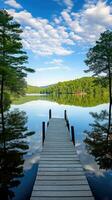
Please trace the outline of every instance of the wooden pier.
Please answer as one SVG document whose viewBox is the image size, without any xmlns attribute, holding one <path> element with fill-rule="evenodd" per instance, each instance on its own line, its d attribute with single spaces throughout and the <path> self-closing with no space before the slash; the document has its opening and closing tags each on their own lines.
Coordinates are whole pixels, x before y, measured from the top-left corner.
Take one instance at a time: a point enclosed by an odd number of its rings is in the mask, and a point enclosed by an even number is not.
<svg viewBox="0 0 112 200">
<path fill-rule="evenodd" d="M 46 133 L 46 137 L 44 127 L 43 130 L 45 139 L 43 148 L 40 158 L 39 166 L 37 175 L 33 189 L 31 197 L 31 200 L 94 200 L 92 193 L 89 186 L 81 164 L 77 154 L 74 146 L 70 139 L 69 133 L 67 125 L 66 120 L 61 118 L 52 118 L 50 117 Z"/>
</svg>

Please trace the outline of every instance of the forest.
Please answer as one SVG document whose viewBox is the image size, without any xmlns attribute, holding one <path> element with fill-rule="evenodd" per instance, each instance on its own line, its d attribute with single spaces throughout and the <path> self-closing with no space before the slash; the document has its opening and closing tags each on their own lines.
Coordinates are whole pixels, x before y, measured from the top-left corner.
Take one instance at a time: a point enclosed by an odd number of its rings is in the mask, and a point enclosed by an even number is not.
<svg viewBox="0 0 112 200">
<path fill-rule="evenodd" d="M 89 94 L 98 95 L 96 94 L 102 95 L 107 94 L 108 96 L 108 83 L 105 78 L 101 78 L 89 77 L 84 77 L 77 79 L 68 81 L 60 82 L 56 84 L 45 87 L 27 86 L 26 93 L 39 93 L 56 94 L 71 94 L 82 95 Z M 104 80 L 105 79 L 105 82 Z"/>
</svg>

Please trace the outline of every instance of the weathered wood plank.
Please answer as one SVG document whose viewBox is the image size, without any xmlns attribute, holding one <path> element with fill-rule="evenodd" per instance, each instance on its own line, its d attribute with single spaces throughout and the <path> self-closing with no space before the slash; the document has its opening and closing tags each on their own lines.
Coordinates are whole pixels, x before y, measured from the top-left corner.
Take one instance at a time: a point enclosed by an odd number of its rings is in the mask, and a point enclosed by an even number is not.
<svg viewBox="0 0 112 200">
<path fill-rule="evenodd" d="M 48 176 L 44 175 L 46 176 L 42 175 L 38 175 L 36 179 L 41 180 L 59 180 L 57 181 L 64 180 L 66 181 L 71 180 L 75 180 L 73 181 L 78 180 L 86 180 L 86 177 L 81 175 L 80 176 L 76 175 L 78 176 L 69 176 L 71 175 L 67 176 Z"/>
<path fill-rule="evenodd" d="M 79 158 L 75 157 L 77 158 L 73 157 L 74 158 L 70 157 L 72 158 L 67 157 L 63 158 L 64 157 L 59 158 L 61 157 L 46 157 L 48 158 L 44 157 L 41 157 L 40 160 L 40 162 L 45 161 L 79 161 L 80 163 Z"/>
<path fill-rule="evenodd" d="M 59 154 L 55 155 L 55 158 L 78 158 L 77 155 L 73 154 L 74 155 L 62 155 Z M 42 157 L 41 155 L 41 159 L 48 158 L 54 158 L 54 155 L 50 154 L 49 153 L 46 158 L 46 155 L 41 153 Z"/>
<path fill-rule="evenodd" d="M 38 171 L 52 171 L 50 172 L 58 171 L 63 172 L 61 171 L 65 172 L 66 170 L 66 172 L 77 171 L 83 171 L 83 170 L 81 167 L 79 168 L 80 167 L 76 168 L 72 167 L 74 168 L 65 168 L 67 167 L 59 168 L 47 168 L 49 167 L 45 168 L 41 167 L 42 168 L 39 167 Z"/>
<path fill-rule="evenodd" d="M 42 191 L 40 190 L 47 191 L 81 191 L 81 190 L 85 191 L 89 191 L 90 189 L 88 185 L 71 185 L 73 186 L 68 185 L 62 186 L 64 185 L 60 186 L 51 186 L 53 185 L 48 186 L 50 185 L 46 186 L 35 185 L 34 188 L 34 190 L 37 190 Z"/>
<path fill-rule="evenodd" d="M 63 167 L 68 168 L 80 168 L 81 166 L 81 164 L 51 164 L 53 165 L 49 164 L 44 164 L 40 163 L 39 167 L 45 168 L 49 168 L 47 167 L 51 168 L 55 167 L 53 168 L 65 168 Z"/>
<path fill-rule="evenodd" d="M 60 118 L 52 118 L 54 119 L 50 119 L 46 134 L 46 138 L 44 143 L 44 147 L 41 154 L 38 171 L 33 190 L 31 198 L 31 200 L 91 200 L 95 199 L 93 197 L 89 186 L 81 164 L 76 152 L 76 151 L 70 140 L 69 132 L 68 131 L 65 120 Z"/>
<path fill-rule="evenodd" d="M 60 176 L 72 176 L 76 175 L 76 176 L 80 175 L 84 175 L 83 171 L 70 171 L 72 172 L 64 171 L 66 172 L 63 171 L 59 172 L 61 171 L 55 172 L 56 171 L 51 172 L 50 170 L 50 172 L 46 171 L 40 171 L 39 170 L 38 175 L 43 175 L 56 176 L 57 175 L 58 176 L 62 175 Z"/>
<path fill-rule="evenodd" d="M 55 159 L 57 160 L 40 160 L 40 164 L 44 164 L 42 163 L 48 164 L 46 163 L 51 164 L 58 164 L 56 163 L 61 164 L 80 164 L 79 160 L 74 160 L 76 159 L 72 160 L 68 159 L 70 160 L 67 160 L 64 159 L 64 160 L 59 159 L 61 160 Z"/>
<path fill-rule="evenodd" d="M 95 200 L 94 199 L 93 197 L 38 197 L 39 198 L 37 199 L 37 197 L 32 197 L 31 196 L 31 200 Z"/>
<path fill-rule="evenodd" d="M 64 185 L 62 186 L 67 185 L 71 185 L 69 186 L 78 185 L 88 185 L 88 184 L 87 180 L 79 180 L 73 181 L 75 180 L 65 181 L 61 181 L 63 180 L 58 181 L 54 180 L 56 181 L 47 181 L 43 180 L 45 181 L 42 180 L 38 181 L 37 179 L 35 182 L 35 185 L 43 185 L 41 186 L 46 185 L 51 185 L 49 186 L 53 185 L 55 186 L 58 185 L 59 186 Z"/>
<path fill-rule="evenodd" d="M 40 190 L 37 191 L 33 190 L 32 195 L 32 196 L 41 197 L 41 196 L 44 197 L 59 197 L 57 196 L 61 197 L 65 197 L 63 196 L 70 197 L 79 197 L 77 196 L 82 197 L 91 197 L 92 196 L 91 191 L 38 191 Z"/>
<path fill-rule="evenodd" d="M 61 151 L 62 154 L 61 154 L 58 152 L 53 152 L 55 151 L 49 152 L 45 151 L 47 152 L 43 151 L 45 152 L 41 152 L 41 156 L 42 154 L 41 158 L 42 158 L 46 157 L 47 159 L 46 155 L 52 157 L 53 157 L 54 153 L 55 155 L 55 157 L 59 157 L 63 158 L 65 157 L 72 158 L 70 157 L 74 158 L 77 157 L 75 158 L 79 158 L 73 153 L 71 153 L 67 152 L 69 153 Z"/>
</svg>

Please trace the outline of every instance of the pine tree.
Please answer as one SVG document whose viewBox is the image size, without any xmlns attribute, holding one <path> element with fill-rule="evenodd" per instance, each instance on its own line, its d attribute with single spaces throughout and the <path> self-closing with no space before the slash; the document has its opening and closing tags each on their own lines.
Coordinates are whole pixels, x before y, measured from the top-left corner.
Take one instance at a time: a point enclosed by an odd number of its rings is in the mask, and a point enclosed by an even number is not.
<svg viewBox="0 0 112 200">
<path fill-rule="evenodd" d="M 101 35 L 98 41 L 96 41 L 96 45 L 92 48 L 90 48 L 89 52 L 87 54 L 87 60 L 86 58 L 85 62 L 88 66 L 90 68 L 84 72 L 93 72 L 94 77 L 95 76 L 102 75 L 108 78 L 109 86 L 109 98 L 110 102 L 109 109 L 109 134 L 111 131 L 111 118 L 112 100 L 112 31 L 111 31 L 108 30 L 101 34 Z"/>
<path fill-rule="evenodd" d="M 23 51 L 22 39 L 21 39 L 20 35 L 22 32 L 22 30 L 20 26 L 21 25 L 16 22 L 15 22 L 12 16 L 10 16 L 6 10 L 0 10 L 0 83 L 1 87 L 0 92 L 0 100 L 2 119 L 2 124 L 4 128 L 3 116 L 3 112 L 5 108 L 4 101 L 5 103 L 4 96 L 5 93 L 8 89 L 11 93 L 12 92 L 20 93 L 23 89 L 25 85 L 25 81 L 24 77 L 26 77 L 27 73 L 27 72 L 31 72 L 35 71 L 31 69 L 24 66 L 25 62 L 26 64 L 28 58 L 25 51 Z"/>
</svg>

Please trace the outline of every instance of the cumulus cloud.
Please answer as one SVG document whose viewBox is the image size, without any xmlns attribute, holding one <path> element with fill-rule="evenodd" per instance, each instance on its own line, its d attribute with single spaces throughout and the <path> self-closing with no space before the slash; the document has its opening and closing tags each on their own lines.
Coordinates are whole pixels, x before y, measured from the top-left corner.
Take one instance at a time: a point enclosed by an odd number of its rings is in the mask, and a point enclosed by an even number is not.
<svg viewBox="0 0 112 200">
<path fill-rule="evenodd" d="M 74 33 L 75 32 L 70 32 L 70 37 L 75 41 L 81 41 L 82 39 L 82 37 Z"/>
<path fill-rule="evenodd" d="M 13 10 L 9 10 L 10 14 L 13 15 L 16 20 L 23 25 L 24 28 L 22 29 L 24 30 L 22 35 L 24 47 L 27 49 L 28 49 L 39 55 L 60 55 L 64 56 L 69 55 L 74 52 L 67 47 L 69 45 L 73 45 L 73 41 L 69 38 L 69 35 L 65 27 L 62 26 L 54 27 L 49 22 L 47 19 L 38 18 L 34 18 L 30 13 L 24 10 L 25 11 L 16 12 Z M 66 47 L 64 46 L 67 45 Z"/>
<path fill-rule="evenodd" d="M 61 23 L 61 20 L 60 19 L 55 17 L 54 20 L 54 21 L 57 25 Z"/>
<path fill-rule="evenodd" d="M 112 27 L 112 5 L 107 5 L 107 3 L 103 1 L 99 0 L 100 1 L 92 0 L 86 0 L 86 4 L 84 4 L 83 9 L 78 12 L 71 12 L 67 9 L 63 10 L 59 16 L 59 17 L 55 16 L 52 23 L 48 21 L 50 20 L 46 19 L 37 17 L 37 18 L 33 17 L 28 11 L 24 10 L 17 12 L 14 10 L 9 10 L 10 14 L 14 16 L 14 17 L 19 23 L 23 25 L 23 35 L 22 33 L 23 43 L 24 47 L 29 50 L 38 55 L 45 56 L 50 56 L 54 55 L 65 56 L 69 55 L 73 53 L 74 45 L 78 44 L 84 46 L 84 45 L 89 46 L 95 42 L 99 37 L 101 32 L 103 32 L 107 29 L 111 29 Z M 63 0 L 63 1 L 69 8 L 70 4 L 72 8 L 74 2 L 67 0 Z M 60 2 L 60 0 L 57 1 Z"/>
<path fill-rule="evenodd" d="M 4 3 L 12 7 L 17 8 L 18 9 L 23 7 L 18 3 L 17 4 L 16 0 L 5 0 L 5 2 Z"/>
<path fill-rule="evenodd" d="M 87 1 L 82 10 L 78 13 L 73 12 L 71 13 L 65 10 L 61 13 L 62 16 L 64 21 L 65 21 L 67 27 L 69 27 L 71 31 L 70 32 L 71 38 L 76 41 L 77 40 L 81 40 L 81 42 L 85 42 L 91 44 L 99 38 L 100 33 L 106 30 L 107 29 L 111 29 L 112 27 L 112 7 L 111 5 L 107 5 L 106 2 L 100 0 L 95 3 L 95 1 Z"/>
<path fill-rule="evenodd" d="M 61 5 L 65 4 L 64 5 L 68 8 L 66 9 L 71 10 L 74 5 L 72 0 L 53 0 L 56 2 Z"/>
<path fill-rule="evenodd" d="M 78 20 L 76 20 L 78 19 L 72 20 L 71 16 L 67 11 L 63 11 L 61 14 L 63 18 L 67 24 L 68 25 L 69 25 L 72 30 L 75 30 L 75 32 L 83 32 L 83 26 L 82 28 Z"/>
<path fill-rule="evenodd" d="M 73 4 L 72 0 L 64 0 L 65 5 L 70 9 L 73 7 Z"/>
</svg>

